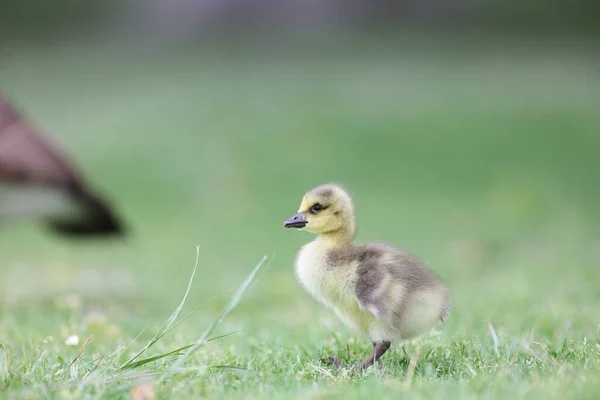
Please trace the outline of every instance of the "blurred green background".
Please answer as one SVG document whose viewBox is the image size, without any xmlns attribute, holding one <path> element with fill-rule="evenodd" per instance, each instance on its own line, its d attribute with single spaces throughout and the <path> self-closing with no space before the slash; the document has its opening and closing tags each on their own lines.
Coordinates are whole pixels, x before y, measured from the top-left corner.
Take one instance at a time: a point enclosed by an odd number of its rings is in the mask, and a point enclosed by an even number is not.
<svg viewBox="0 0 600 400">
<path fill-rule="evenodd" d="M 600 241 L 599 237 L 600 61 L 591 24 L 569 24 L 547 19 L 546 29 L 529 34 L 499 30 L 453 29 L 474 10 L 454 14 L 442 30 L 433 17 L 409 29 L 353 30 L 349 28 L 315 32 L 301 26 L 283 33 L 221 35 L 235 30 L 222 21 L 214 33 L 200 24 L 182 34 L 144 35 L 146 27 L 135 30 L 119 12 L 109 8 L 106 21 L 84 27 L 54 23 L 58 36 L 39 34 L 25 23 L 14 25 L 0 43 L 0 88 L 34 121 L 57 139 L 97 189 L 112 200 L 132 231 L 125 241 L 73 242 L 52 236 L 35 222 L 10 225 L 0 230 L 0 337 L 25 344 L 76 327 L 80 318 L 58 308 L 64 295 L 78 294 L 84 312 L 100 308 L 114 325 L 131 337 L 144 325 L 159 326 L 179 301 L 194 263 L 194 244 L 200 245 L 199 271 L 189 302 L 194 306 L 218 295 L 175 334 L 183 341 L 194 340 L 263 255 L 275 256 L 239 309 L 225 323 L 223 331 L 245 329 L 245 336 L 233 340 L 239 349 L 248 340 L 275 340 L 288 348 L 297 343 L 315 347 L 344 327 L 308 297 L 295 280 L 292 263 L 299 247 L 312 238 L 307 233 L 284 230 L 281 223 L 296 211 L 304 191 L 330 180 L 344 184 L 355 197 L 359 241 L 385 240 L 414 254 L 444 278 L 456 300 L 453 316 L 443 328 L 445 343 L 457 338 L 486 336 L 490 320 L 502 337 L 520 337 L 531 332 L 550 340 L 578 340 L 595 332 L 600 323 Z M 107 31 L 107 21 L 116 27 Z"/>
</svg>

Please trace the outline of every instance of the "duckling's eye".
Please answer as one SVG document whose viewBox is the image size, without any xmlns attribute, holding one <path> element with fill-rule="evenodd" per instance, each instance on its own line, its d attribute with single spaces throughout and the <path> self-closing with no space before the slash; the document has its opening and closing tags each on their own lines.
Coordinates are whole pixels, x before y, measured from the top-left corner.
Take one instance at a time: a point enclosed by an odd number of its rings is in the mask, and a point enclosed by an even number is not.
<svg viewBox="0 0 600 400">
<path fill-rule="evenodd" d="M 320 212 L 326 208 L 322 205 L 318 203 L 311 207 L 310 211 L 315 214 Z"/>
</svg>

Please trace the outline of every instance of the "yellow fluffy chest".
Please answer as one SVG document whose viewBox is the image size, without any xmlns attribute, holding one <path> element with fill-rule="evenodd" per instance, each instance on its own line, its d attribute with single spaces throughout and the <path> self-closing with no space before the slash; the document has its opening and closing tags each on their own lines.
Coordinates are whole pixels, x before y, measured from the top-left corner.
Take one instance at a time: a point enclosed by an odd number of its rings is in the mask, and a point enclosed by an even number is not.
<svg viewBox="0 0 600 400">
<path fill-rule="evenodd" d="M 356 274 L 356 263 L 350 263 L 343 265 L 328 265 L 326 250 L 319 248 L 318 242 L 313 242 L 306 245 L 300 250 L 296 262 L 296 273 L 299 280 L 309 293 L 327 307 L 333 310 L 346 325 L 361 332 L 365 333 L 371 316 L 360 310 L 355 294 Z"/>
</svg>

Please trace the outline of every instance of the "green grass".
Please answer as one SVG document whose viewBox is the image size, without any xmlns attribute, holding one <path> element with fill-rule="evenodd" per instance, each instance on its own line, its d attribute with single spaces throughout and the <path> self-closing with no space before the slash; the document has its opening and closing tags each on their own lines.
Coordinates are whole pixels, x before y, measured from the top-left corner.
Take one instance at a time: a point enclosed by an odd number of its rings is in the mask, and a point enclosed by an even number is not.
<svg viewBox="0 0 600 400">
<path fill-rule="evenodd" d="M 1 88 L 60 140 L 93 182 L 117 204 L 133 230 L 127 241 L 69 242 L 53 236 L 33 222 L 0 229 L 0 397 L 16 398 L 129 397 L 134 384 L 154 381 L 160 398 L 516 398 L 595 399 L 600 392 L 600 259 L 599 244 L 600 98 L 599 59 L 583 47 L 458 46 L 441 49 L 379 45 L 315 53 L 280 50 L 237 53 L 191 48 L 158 53 L 60 46 L 3 53 L 0 69 Z M 418 256 L 447 282 L 456 302 L 450 319 L 421 341 L 393 347 L 385 357 L 383 372 L 348 375 L 321 368 L 319 356 L 332 353 L 349 362 L 357 362 L 370 352 L 369 342 L 353 334 L 309 297 L 295 281 L 292 265 L 297 248 L 311 238 L 306 233 L 283 230 L 281 222 L 295 212 L 305 189 L 329 181 L 343 182 L 355 196 L 360 240 L 386 240 Z M 200 245 L 198 269 L 180 316 L 204 305 L 163 336 L 133 362 L 165 354 L 197 342 L 201 344 L 191 355 L 184 350 L 129 369 L 118 370 L 150 341 L 177 308 L 192 271 L 195 243 Z M 221 320 L 221 314 L 264 254 L 270 257 L 238 307 Z M 70 347 L 63 343 L 71 333 L 80 336 L 80 346 Z M 411 380 L 405 378 L 411 357 L 417 360 Z M 497 354 L 489 323 L 498 335 Z"/>
</svg>

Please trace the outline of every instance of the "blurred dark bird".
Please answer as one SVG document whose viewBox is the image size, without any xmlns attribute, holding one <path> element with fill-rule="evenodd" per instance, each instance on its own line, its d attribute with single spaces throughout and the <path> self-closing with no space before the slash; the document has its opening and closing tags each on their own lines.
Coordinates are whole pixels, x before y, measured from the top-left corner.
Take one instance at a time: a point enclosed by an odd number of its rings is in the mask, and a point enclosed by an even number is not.
<svg viewBox="0 0 600 400">
<path fill-rule="evenodd" d="M 22 116 L 0 92 L 0 229 L 11 220 L 27 218 L 42 219 L 54 232 L 70 237 L 88 237 L 121 236 L 124 232 L 122 223 L 106 200 L 94 192 L 69 160 L 45 135 Z"/>
</svg>

